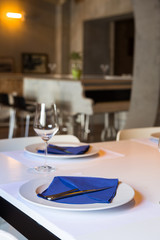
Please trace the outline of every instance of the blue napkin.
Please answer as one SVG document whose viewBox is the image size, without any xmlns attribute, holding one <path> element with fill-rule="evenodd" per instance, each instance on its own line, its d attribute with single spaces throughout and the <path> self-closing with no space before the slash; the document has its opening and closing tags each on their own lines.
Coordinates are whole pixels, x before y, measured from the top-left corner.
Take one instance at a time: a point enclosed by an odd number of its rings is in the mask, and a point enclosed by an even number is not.
<svg viewBox="0 0 160 240">
<path fill-rule="evenodd" d="M 82 204 L 103 203 L 110 203 L 114 197 L 115 196 L 118 184 L 118 179 L 94 178 L 96 177 L 84 177 L 64 176 L 58 176 L 53 178 L 53 180 L 47 189 L 42 192 L 42 195 L 45 196 L 59 193 L 70 190 L 76 188 L 80 190 L 96 189 L 106 187 L 110 187 L 108 189 L 91 193 L 87 193 L 80 195 L 65 198 L 61 199 L 54 200 L 55 202 L 71 204 Z"/>
<path fill-rule="evenodd" d="M 65 152 L 61 150 L 55 148 L 51 148 L 55 146 L 50 144 L 49 144 L 47 150 L 49 154 L 54 154 L 69 155 L 77 155 L 82 154 L 88 151 L 88 150 L 90 146 L 88 145 L 77 146 L 75 147 L 63 146 L 63 149 L 67 150 L 69 152 Z M 46 151 L 44 150 L 40 150 L 40 149 L 36 151 L 39 153 L 43 153 Z"/>
</svg>

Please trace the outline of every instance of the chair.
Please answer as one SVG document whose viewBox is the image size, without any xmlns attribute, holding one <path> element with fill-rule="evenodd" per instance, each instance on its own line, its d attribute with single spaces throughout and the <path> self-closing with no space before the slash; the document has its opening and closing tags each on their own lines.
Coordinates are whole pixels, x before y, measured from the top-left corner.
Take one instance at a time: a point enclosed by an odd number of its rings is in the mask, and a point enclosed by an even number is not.
<svg viewBox="0 0 160 240">
<path fill-rule="evenodd" d="M 26 146 L 30 144 L 34 144 L 40 142 L 42 142 L 41 138 L 37 136 L 34 136 L 30 137 L 24 137 L 9 139 L 1 139 L 0 142 L 0 152 L 8 151 L 23 150 L 25 147 Z M 76 136 L 72 135 L 55 135 L 51 140 L 51 141 L 58 142 L 79 142 L 79 140 Z"/>
<path fill-rule="evenodd" d="M 35 102 L 31 104 L 32 103 L 28 104 L 23 96 L 13 96 L 14 107 L 16 110 L 16 115 L 18 121 L 19 119 L 23 127 L 24 124 L 23 123 L 24 119 L 25 121 L 25 132 L 24 136 L 27 137 L 28 137 L 29 131 L 30 119 L 33 119 L 35 110 Z"/>
<path fill-rule="evenodd" d="M 10 105 L 9 102 L 9 97 L 7 93 L 0 93 L 0 102 L 1 104 L 9 106 Z"/>
<path fill-rule="evenodd" d="M 14 107 L 18 108 L 19 109 L 28 111 L 33 112 L 35 111 L 35 102 L 34 102 L 31 103 L 31 100 L 29 104 L 23 96 L 15 96 L 13 97 L 14 99 Z"/>
<path fill-rule="evenodd" d="M 124 140 L 132 139 L 135 138 L 139 139 L 144 138 L 148 138 L 150 137 L 152 133 L 160 132 L 160 127 L 146 127 L 144 128 L 137 128 L 129 129 L 125 129 L 118 131 L 116 138 L 117 141 Z"/>
<path fill-rule="evenodd" d="M 16 121 L 15 116 L 16 112 L 15 111 L 12 107 L 1 105 L 0 106 L 0 127 L 8 127 L 8 138 L 12 138 L 14 133 L 14 130 L 16 126 Z"/>
</svg>

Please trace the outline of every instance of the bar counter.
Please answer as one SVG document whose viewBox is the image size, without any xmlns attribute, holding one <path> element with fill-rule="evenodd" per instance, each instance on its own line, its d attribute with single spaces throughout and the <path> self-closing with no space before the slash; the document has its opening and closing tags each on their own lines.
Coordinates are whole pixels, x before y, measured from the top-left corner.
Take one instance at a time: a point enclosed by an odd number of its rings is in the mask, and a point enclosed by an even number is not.
<svg viewBox="0 0 160 240">
<path fill-rule="evenodd" d="M 0 92 L 11 93 L 15 91 L 20 95 L 23 95 L 23 82 L 25 78 L 30 79 L 34 79 L 42 81 L 45 80 L 54 80 L 61 81 L 61 80 L 65 81 L 74 82 L 79 80 L 74 80 L 71 75 L 51 74 L 33 74 L 13 73 L 1 73 L 0 76 Z M 99 76 L 82 76 L 81 80 L 83 87 L 85 91 L 105 90 L 114 89 L 131 89 L 132 85 L 132 77 L 130 76 L 105 76 L 107 77 Z"/>
</svg>

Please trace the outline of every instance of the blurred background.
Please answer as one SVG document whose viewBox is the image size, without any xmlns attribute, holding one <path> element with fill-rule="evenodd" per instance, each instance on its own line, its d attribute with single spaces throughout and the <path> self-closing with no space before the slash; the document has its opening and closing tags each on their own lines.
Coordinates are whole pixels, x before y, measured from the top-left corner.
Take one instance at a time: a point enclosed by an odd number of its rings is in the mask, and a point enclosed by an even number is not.
<svg viewBox="0 0 160 240">
<path fill-rule="evenodd" d="M 115 139 L 117 130 L 124 128 L 150 126 L 159 125 L 159 93 L 160 71 L 160 2 L 156 0 L 151 1 L 145 0 L 66 0 L 0 0 L 0 85 L 1 117 L 0 138 L 15 137 L 33 135 L 32 124 L 35 103 L 45 99 L 48 94 L 48 99 L 56 102 L 59 108 L 60 134 L 73 133 L 83 140 L 89 141 L 110 140 Z M 91 110 L 86 110 L 87 103 L 81 104 L 80 96 L 91 100 L 90 105 Z M 79 102 L 81 106 L 80 111 L 78 106 L 72 107 L 74 102 Z M 64 88 L 69 94 L 65 97 Z M 68 103 L 70 110 L 64 108 Z M 70 97 L 74 93 L 79 97 Z M 9 98 L 5 101 L 5 94 Z M 71 111 L 74 107 L 78 111 Z M 70 104 L 68 98 L 72 99 Z M 80 85 L 75 84 L 80 81 Z"/>
</svg>

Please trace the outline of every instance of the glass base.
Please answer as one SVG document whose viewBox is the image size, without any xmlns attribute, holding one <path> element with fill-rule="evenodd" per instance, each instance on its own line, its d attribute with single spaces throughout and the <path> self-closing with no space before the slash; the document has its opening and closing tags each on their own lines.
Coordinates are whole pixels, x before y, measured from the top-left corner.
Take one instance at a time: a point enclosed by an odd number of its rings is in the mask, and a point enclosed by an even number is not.
<svg viewBox="0 0 160 240">
<path fill-rule="evenodd" d="M 35 167 L 35 171 L 44 173 L 48 172 L 55 171 L 55 168 L 47 165 L 45 165 L 41 166 Z"/>
</svg>

